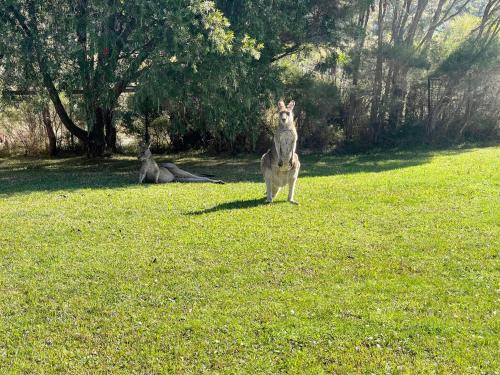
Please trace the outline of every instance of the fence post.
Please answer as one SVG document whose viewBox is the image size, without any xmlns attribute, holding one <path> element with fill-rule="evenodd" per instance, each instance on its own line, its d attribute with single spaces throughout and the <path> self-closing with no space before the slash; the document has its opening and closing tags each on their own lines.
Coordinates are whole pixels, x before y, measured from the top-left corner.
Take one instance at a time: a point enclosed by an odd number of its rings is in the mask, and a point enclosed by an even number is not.
<svg viewBox="0 0 500 375">
<path fill-rule="evenodd" d="M 428 110 L 427 127 L 426 131 L 428 137 L 429 136 L 431 132 L 432 120 L 432 112 L 431 93 L 431 80 L 430 75 L 427 80 L 427 94 L 428 98 L 427 102 Z"/>
</svg>

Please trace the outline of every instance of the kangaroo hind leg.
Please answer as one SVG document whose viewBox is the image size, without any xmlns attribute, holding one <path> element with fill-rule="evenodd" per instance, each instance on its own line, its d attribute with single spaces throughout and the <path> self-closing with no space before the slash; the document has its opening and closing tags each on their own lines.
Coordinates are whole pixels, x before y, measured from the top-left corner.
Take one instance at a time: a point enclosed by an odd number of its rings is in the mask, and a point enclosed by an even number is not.
<svg viewBox="0 0 500 375">
<path fill-rule="evenodd" d="M 180 182 L 207 182 L 220 184 L 224 184 L 224 182 L 220 180 L 215 180 L 207 177 L 203 177 L 193 174 L 181 169 L 172 163 L 164 163 L 160 165 L 170 171 L 175 177 L 175 181 Z"/>
<path fill-rule="evenodd" d="M 294 199 L 295 186 L 297 181 L 297 177 L 295 176 L 290 176 L 289 179 L 288 184 L 289 186 L 288 201 L 293 204 L 299 204 Z"/>
<path fill-rule="evenodd" d="M 273 199 L 272 188 L 272 183 L 270 178 L 268 177 L 265 178 L 266 188 L 266 202 L 268 203 L 272 203 Z"/>
<path fill-rule="evenodd" d="M 279 192 L 280 191 L 280 187 L 275 185 L 272 185 L 272 198 L 275 199 L 275 198 Z"/>
</svg>

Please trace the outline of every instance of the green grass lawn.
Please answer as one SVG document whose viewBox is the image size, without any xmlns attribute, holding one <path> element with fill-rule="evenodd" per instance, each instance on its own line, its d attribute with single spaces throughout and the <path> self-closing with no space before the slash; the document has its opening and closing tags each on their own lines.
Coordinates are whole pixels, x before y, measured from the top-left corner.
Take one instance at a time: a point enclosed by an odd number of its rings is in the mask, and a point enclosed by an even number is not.
<svg viewBox="0 0 500 375">
<path fill-rule="evenodd" d="M 346 157 L 304 156 L 296 193 L 300 206 L 288 205 L 284 191 L 273 205 L 263 205 L 265 187 L 259 171 L 258 156 L 234 159 L 175 156 L 177 162 L 190 171 L 214 174 L 229 181 L 226 185 L 194 184 L 137 185 L 139 161 L 121 156 L 98 164 L 81 158 L 50 160 L 0 159 L 0 373 L 263 373 L 317 374 L 326 373 L 499 373 L 499 351 L 500 147 L 430 152 L 398 152 Z"/>
</svg>

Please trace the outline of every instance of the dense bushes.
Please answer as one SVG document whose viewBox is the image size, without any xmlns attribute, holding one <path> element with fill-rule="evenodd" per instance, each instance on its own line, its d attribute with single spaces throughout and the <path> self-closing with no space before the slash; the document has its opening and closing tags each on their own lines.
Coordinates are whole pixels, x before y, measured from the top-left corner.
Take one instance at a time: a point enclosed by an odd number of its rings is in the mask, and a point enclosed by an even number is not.
<svg viewBox="0 0 500 375">
<path fill-rule="evenodd" d="M 290 1 L 187 1 L 188 8 L 177 2 L 152 1 L 147 7 L 143 2 L 117 3 L 84 2 L 78 7 L 64 7 L 56 10 L 41 3 L 33 7 L 28 0 L 12 0 L 0 8 L 0 86 L 9 89 L 12 81 L 23 87 L 34 87 L 44 106 L 30 107 L 28 101 L 17 110 L 3 110 L 3 131 L 21 152 L 37 153 L 46 148 L 52 155 L 60 148 L 86 149 L 91 156 L 120 150 L 120 144 L 143 138 L 150 139 L 155 151 L 201 149 L 216 152 L 259 152 L 268 148 L 277 123 L 276 104 L 279 99 L 295 99 L 300 151 L 358 151 L 370 148 L 429 143 L 447 143 L 499 139 L 499 27 L 495 20 L 496 2 L 489 0 L 469 4 L 468 0 L 449 1 L 407 2 L 406 13 L 402 13 L 400 1 L 359 1 L 353 2 L 312 0 Z M 41 40 L 34 34 L 22 30 L 38 27 L 46 39 Z M 39 25 L 22 23 L 36 16 L 46 20 Z M 57 15 L 73 20 L 57 29 Z M 45 57 L 34 62 L 30 57 L 34 54 Z M 46 41 L 59 40 L 59 49 Z"/>
</svg>

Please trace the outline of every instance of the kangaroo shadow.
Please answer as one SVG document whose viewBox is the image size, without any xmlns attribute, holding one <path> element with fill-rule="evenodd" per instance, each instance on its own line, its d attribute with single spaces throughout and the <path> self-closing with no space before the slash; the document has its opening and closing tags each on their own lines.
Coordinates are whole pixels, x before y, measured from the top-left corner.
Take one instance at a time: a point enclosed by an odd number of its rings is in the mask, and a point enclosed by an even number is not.
<svg viewBox="0 0 500 375">
<path fill-rule="evenodd" d="M 265 196 L 260 199 L 238 200 L 232 201 L 219 204 L 213 207 L 197 211 L 193 211 L 185 213 L 185 215 L 194 216 L 211 213 L 219 211 L 232 210 L 247 209 L 260 206 L 267 205 Z M 285 201 L 276 201 L 272 203 L 273 205 L 277 204 L 286 203 Z"/>
</svg>

